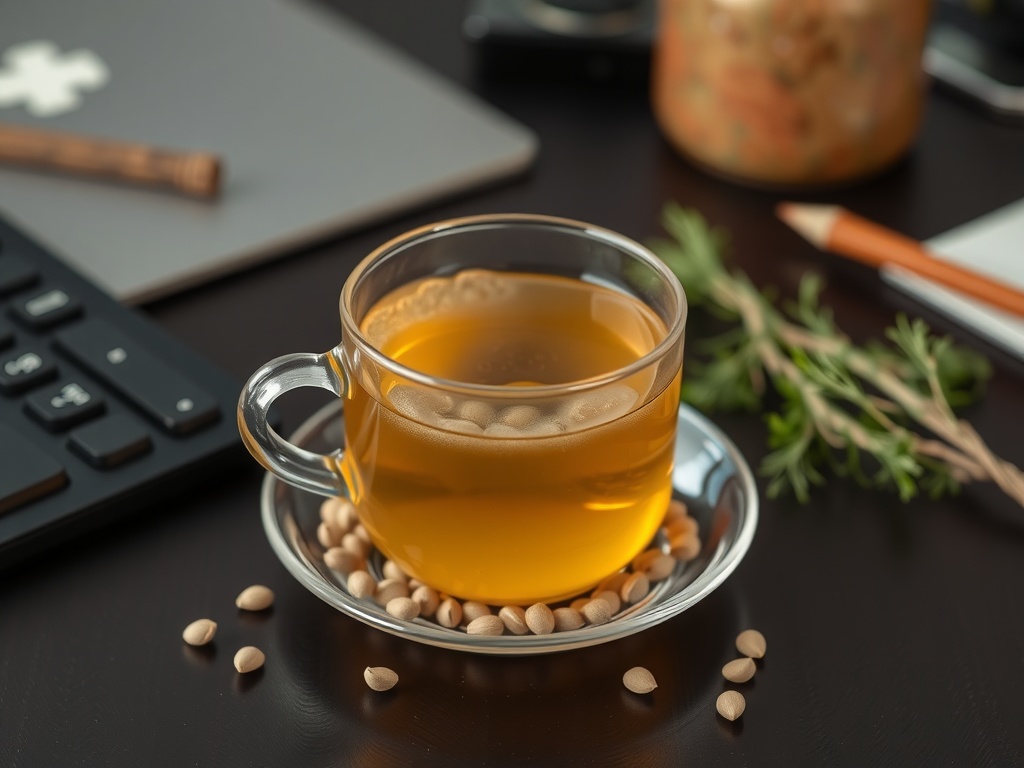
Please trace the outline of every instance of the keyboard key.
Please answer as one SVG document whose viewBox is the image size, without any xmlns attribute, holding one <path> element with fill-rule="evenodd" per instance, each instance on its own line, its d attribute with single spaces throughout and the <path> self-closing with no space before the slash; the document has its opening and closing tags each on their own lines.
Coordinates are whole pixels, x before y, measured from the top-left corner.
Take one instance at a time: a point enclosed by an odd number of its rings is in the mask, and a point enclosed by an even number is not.
<svg viewBox="0 0 1024 768">
<path fill-rule="evenodd" d="M 7 394 L 17 394 L 47 381 L 55 377 L 57 373 L 56 364 L 49 357 L 48 353 L 23 348 L 5 354 L 0 360 L 0 392 Z"/>
<path fill-rule="evenodd" d="M 105 405 L 102 397 L 97 393 L 90 392 L 87 387 L 72 381 L 33 394 L 25 400 L 25 411 L 51 431 L 61 431 L 81 423 L 103 412 Z"/>
<path fill-rule="evenodd" d="M 13 304 L 11 310 L 13 316 L 28 327 L 37 330 L 43 330 L 54 327 L 81 314 L 82 310 L 81 302 L 60 288 L 52 288 L 21 300 Z"/>
<path fill-rule="evenodd" d="M 32 285 L 38 280 L 38 272 L 32 264 L 12 255 L 0 255 L 0 295 L 4 295 Z"/>
<path fill-rule="evenodd" d="M 7 512 L 19 506 L 57 491 L 67 483 L 67 476 L 63 466 L 10 426 L 0 423 L 0 508 L 0 513 Z"/>
<path fill-rule="evenodd" d="M 173 434 L 185 434 L 214 421 L 220 412 L 217 401 L 210 395 L 105 320 L 93 318 L 54 334 L 59 349 L 122 394 L 165 429 Z"/>
<path fill-rule="evenodd" d="M 152 446 L 151 437 L 135 420 L 124 414 L 114 414 L 76 429 L 69 434 L 69 446 L 77 454 L 93 466 L 104 469 L 114 468 L 149 451 Z"/>
</svg>

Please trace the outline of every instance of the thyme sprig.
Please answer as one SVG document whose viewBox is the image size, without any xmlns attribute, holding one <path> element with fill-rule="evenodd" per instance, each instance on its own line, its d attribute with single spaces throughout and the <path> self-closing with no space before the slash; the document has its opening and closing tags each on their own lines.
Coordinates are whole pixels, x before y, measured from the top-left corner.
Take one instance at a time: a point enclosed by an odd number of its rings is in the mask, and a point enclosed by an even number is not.
<svg viewBox="0 0 1024 768">
<path fill-rule="evenodd" d="M 968 422 L 956 416 L 954 409 L 980 397 L 991 368 L 980 354 L 933 335 L 923 321 L 900 315 L 885 334 L 889 344 L 877 342 L 857 346 L 838 328 L 830 312 L 819 301 L 822 284 L 817 275 L 804 276 L 795 302 L 779 302 L 772 294 L 758 289 L 742 272 L 725 268 L 726 234 L 709 226 L 698 212 L 669 203 L 662 217 L 669 239 L 655 240 L 652 247 L 684 284 L 689 301 L 736 325 L 728 331 L 698 345 L 703 360 L 688 361 L 682 398 L 703 411 L 762 410 L 770 386 L 777 394 L 778 406 L 766 414 L 769 451 L 761 465 L 770 497 L 791 490 L 802 503 L 808 500 L 812 486 L 824 484 L 828 471 L 849 476 L 866 486 L 894 488 L 905 502 L 923 491 L 934 497 L 957 491 L 963 483 L 990 481 L 1024 507 L 1024 472 L 994 454 Z"/>
</svg>

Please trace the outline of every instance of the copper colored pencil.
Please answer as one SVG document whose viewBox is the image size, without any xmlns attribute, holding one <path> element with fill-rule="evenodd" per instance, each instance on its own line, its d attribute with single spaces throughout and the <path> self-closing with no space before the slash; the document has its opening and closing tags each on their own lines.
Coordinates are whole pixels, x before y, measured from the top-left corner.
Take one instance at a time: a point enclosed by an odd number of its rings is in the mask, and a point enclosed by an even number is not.
<svg viewBox="0 0 1024 768">
<path fill-rule="evenodd" d="M 863 218 L 839 206 L 784 202 L 779 204 L 776 211 L 779 218 L 817 247 L 877 268 L 886 265 L 896 266 L 1015 315 L 1024 316 L 1024 293 L 1008 285 L 958 265 L 934 257 L 920 242 Z"/>
</svg>

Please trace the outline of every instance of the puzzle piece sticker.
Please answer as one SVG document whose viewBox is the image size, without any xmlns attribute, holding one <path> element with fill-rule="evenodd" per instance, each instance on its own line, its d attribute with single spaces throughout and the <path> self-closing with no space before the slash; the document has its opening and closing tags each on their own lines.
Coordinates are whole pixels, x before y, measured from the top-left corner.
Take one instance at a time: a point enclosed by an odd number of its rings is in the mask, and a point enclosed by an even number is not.
<svg viewBox="0 0 1024 768">
<path fill-rule="evenodd" d="M 103 87 L 109 80 L 109 70 L 102 60 L 92 51 L 81 49 L 64 53 L 53 43 L 41 40 L 28 42 L 9 47 L 4 53 L 0 67 L 0 108 L 23 106 L 28 113 L 36 117 L 50 117 L 66 113 L 79 107 L 82 101 L 82 91 L 94 91 Z"/>
</svg>

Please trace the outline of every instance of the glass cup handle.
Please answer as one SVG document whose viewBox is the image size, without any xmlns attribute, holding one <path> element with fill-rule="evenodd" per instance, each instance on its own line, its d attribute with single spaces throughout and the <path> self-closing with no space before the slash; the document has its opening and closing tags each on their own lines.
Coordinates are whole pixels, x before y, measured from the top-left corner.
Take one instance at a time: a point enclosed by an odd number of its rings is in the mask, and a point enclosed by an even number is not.
<svg viewBox="0 0 1024 768">
<path fill-rule="evenodd" d="M 349 384 L 338 347 L 324 354 L 300 353 L 284 355 L 268 362 L 253 374 L 245 385 L 240 395 L 237 414 L 239 431 L 247 449 L 263 466 L 290 484 L 307 491 L 326 496 L 342 495 L 347 490 L 335 469 L 343 454 L 341 448 L 328 455 L 307 451 L 285 440 L 268 423 L 268 411 L 275 400 L 284 393 L 300 387 L 319 387 L 330 391 L 340 397 L 345 395 Z"/>
</svg>

